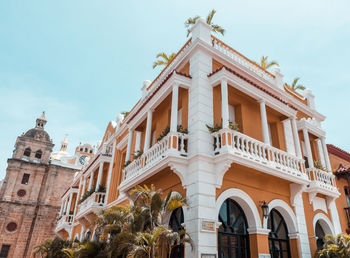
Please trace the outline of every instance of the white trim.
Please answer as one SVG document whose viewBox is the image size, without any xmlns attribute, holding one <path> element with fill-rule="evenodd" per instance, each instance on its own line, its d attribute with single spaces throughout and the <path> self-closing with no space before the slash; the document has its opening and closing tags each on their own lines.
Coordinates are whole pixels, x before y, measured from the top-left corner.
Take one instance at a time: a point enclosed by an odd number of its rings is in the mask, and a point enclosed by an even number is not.
<svg viewBox="0 0 350 258">
<path fill-rule="evenodd" d="M 329 234 L 334 236 L 335 234 L 335 232 L 334 227 L 332 223 L 326 215 L 322 213 L 318 213 L 314 216 L 313 221 L 313 229 L 315 234 L 315 228 L 317 221 L 320 221 L 320 223 L 326 235 Z"/>
<path fill-rule="evenodd" d="M 294 234 L 298 232 L 297 220 L 295 215 L 292 209 L 285 201 L 279 199 L 275 199 L 271 201 L 270 201 L 268 205 L 269 207 L 269 214 L 272 209 L 275 209 L 280 212 L 287 225 L 288 230 L 289 234 Z M 264 218 L 263 227 L 263 228 L 267 229 L 267 224 L 268 218 Z"/>
<path fill-rule="evenodd" d="M 260 216 L 257 208 L 254 202 L 248 194 L 241 190 L 237 188 L 230 188 L 221 193 L 219 197 L 217 198 L 216 203 L 216 211 L 218 215 L 220 211 L 220 209 L 225 200 L 229 198 L 237 202 L 240 206 L 244 212 L 247 219 L 248 225 L 249 228 L 254 229 L 258 229 L 262 227 L 261 222 Z"/>
</svg>

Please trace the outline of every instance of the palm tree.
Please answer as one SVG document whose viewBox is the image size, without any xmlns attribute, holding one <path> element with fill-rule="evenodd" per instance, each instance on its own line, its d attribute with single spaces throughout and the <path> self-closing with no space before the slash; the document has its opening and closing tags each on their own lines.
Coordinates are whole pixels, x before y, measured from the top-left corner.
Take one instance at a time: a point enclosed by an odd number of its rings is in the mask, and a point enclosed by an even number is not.
<svg viewBox="0 0 350 258">
<path fill-rule="evenodd" d="M 63 240 L 57 237 L 53 238 L 55 239 L 48 239 L 43 243 L 42 244 L 35 247 L 34 257 L 41 256 L 39 257 L 47 258 L 52 257 L 63 258 L 67 256 L 61 251 L 65 248 L 71 247 L 69 246 L 71 245 L 70 241 Z"/>
<path fill-rule="evenodd" d="M 254 62 L 260 66 L 264 69 L 268 70 L 270 68 L 275 66 L 279 66 L 278 62 L 276 61 L 268 61 L 268 56 L 262 56 L 260 62 L 261 63 Z"/>
<path fill-rule="evenodd" d="M 350 257 L 350 235 L 343 234 L 339 234 L 337 237 L 329 235 L 325 236 L 324 241 L 324 245 L 322 250 L 318 251 L 317 255 L 321 258 L 329 258 L 336 257 L 343 258 Z"/>
<path fill-rule="evenodd" d="M 153 65 L 153 69 L 158 66 L 163 66 L 161 65 L 167 66 L 174 58 L 176 54 L 177 53 L 173 53 L 168 56 L 166 53 L 162 52 L 157 54 L 156 58 L 162 58 L 159 60 L 154 61 Z"/>
<path fill-rule="evenodd" d="M 301 90 L 305 90 L 305 87 L 303 85 L 299 84 L 298 83 L 298 82 L 300 78 L 298 77 L 296 77 L 293 81 L 291 85 L 290 85 L 286 83 L 284 85 L 295 91 L 299 89 Z"/>
<path fill-rule="evenodd" d="M 221 26 L 214 24 L 213 24 L 212 20 L 216 12 L 216 11 L 214 8 L 208 15 L 206 19 L 206 23 L 211 26 L 213 32 L 222 34 L 223 36 L 226 30 L 221 27 Z M 187 37 L 188 37 L 191 31 L 191 28 L 196 22 L 200 17 L 201 16 L 196 16 L 192 18 L 188 18 L 185 22 L 185 26 L 187 29 Z"/>
</svg>

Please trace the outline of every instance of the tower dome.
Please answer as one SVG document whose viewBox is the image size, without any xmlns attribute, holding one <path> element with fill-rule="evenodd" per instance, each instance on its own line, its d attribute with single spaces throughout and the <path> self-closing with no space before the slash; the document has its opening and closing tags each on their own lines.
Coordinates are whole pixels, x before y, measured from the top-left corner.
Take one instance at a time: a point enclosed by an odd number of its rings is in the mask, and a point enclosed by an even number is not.
<svg viewBox="0 0 350 258">
<path fill-rule="evenodd" d="M 35 127 L 27 131 L 24 135 L 26 137 L 41 141 L 51 142 L 51 140 L 49 135 L 44 129 L 45 124 L 46 126 L 47 121 L 45 118 L 45 113 L 44 111 L 40 117 L 36 119 L 36 123 Z"/>
</svg>

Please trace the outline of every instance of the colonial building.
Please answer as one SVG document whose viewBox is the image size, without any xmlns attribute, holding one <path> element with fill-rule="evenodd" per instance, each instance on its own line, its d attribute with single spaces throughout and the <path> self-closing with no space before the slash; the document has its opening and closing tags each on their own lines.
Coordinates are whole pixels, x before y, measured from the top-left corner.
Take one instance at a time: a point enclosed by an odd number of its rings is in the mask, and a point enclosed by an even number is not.
<svg viewBox="0 0 350 258">
<path fill-rule="evenodd" d="M 56 226 L 57 215 L 60 209 L 61 197 L 63 193 L 71 183 L 74 175 L 82 166 L 76 164 L 76 160 L 82 155 L 93 156 L 93 153 L 89 150 L 85 152 L 76 152 L 74 156 L 70 158 L 70 162 L 66 162 L 56 155 L 56 159 L 52 160 L 51 153 L 54 146 L 49 135 L 44 129 L 46 123 L 47 123 L 44 112 L 41 117 L 36 120 L 35 127 L 29 130 L 24 134 L 18 137 L 15 145 L 12 157 L 8 159 L 8 166 L 5 179 L 0 190 L 0 257 L 31 257 L 33 252 L 33 248 L 49 238 L 52 238 L 55 234 L 54 230 Z M 61 151 L 66 150 L 68 142 L 66 138 L 62 144 Z M 67 153 L 67 157 L 71 156 Z"/>
<path fill-rule="evenodd" d="M 142 90 L 142 97 L 126 117 L 119 116 L 116 122 L 109 124 L 99 150 L 89 163 L 74 179 L 71 185 L 62 197 L 61 218 L 55 231 L 65 239 L 94 238 L 94 230 L 92 223 L 99 212 L 110 207 L 129 203 L 126 193 L 136 185 L 151 184 L 167 193 L 171 188 L 187 197 L 190 205 L 172 215 L 185 226 L 195 245 L 194 251 L 186 247 L 182 257 L 312 257 L 324 234 L 337 234 L 346 230 L 340 221 L 336 201 L 340 195 L 333 174 L 329 172 L 332 168 L 325 142 L 326 132 L 321 126 L 326 117 L 316 110 L 314 96 L 310 90 L 305 90 L 302 95 L 285 86 L 282 73 L 276 68 L 268 72 L 211 34 L 211 28 L 200 18 L 191 30 L 191 37 L 153 82 L 145 81 Z"/>
</svg>

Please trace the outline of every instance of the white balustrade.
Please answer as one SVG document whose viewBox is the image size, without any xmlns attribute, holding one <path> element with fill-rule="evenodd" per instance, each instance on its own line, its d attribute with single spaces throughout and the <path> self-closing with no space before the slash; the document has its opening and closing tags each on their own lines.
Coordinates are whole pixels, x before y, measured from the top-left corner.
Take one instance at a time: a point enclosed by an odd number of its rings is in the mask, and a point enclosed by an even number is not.
<svg viewBox="0 0 350 258">
<path fill-rule="evenodd" d="M 181 133 L 170 133 L 161 140 L 154 145 L 139 157 L 133 161 L 123 169 L 123 179 L 124 181 L 138 176 L 151 167 L 169 155 L 183 156 L 187 156 L 187 143 L 188 135 Z M 169 149 L 170 146 L 169 139 L 174 137 L 177 141 L 177 150 Z M 172 150 L 171 154 L 170 155 L 169 150 Z"/>
<path fill-rule="evenodd" d="M 243 66 L 260 77 L 272 83 L 274 83 L 274 76 L 268 72 L 264 69 L 260 67 L 231 48 L 216 38 L 212 36 L 212 40 L 214 48 L 232 59 L 237 63 Z"/>
<path fill-rule="evenodd" d="M 234 155 L 238 155 L 242 157 L 262 164 L 271 166 L 289 174 L 300 176 L 305 173 L 303 168 L 304 160 L 300 159 L 295 156 L 271 146 L 268 144 L 259 141 L 241 133 L 230 129 L 221 129 L 221 130 L 212 134 L 214 138 L 214 154 L 217 155 L 222 153 L 226 151 L 231 151 Z M 224 138 L 225 144 L 222 143 Z"/>
<path fill-rule="evenodd" d="M 57 225 L 57 227 L 62 227 L 72 225 L 74 216 L 72 215 L 64 215 L 58 220 Z"/>
<path fill-rule="evenodd" d="M 78 213 L 81 213 L 88 209 L 88 208 L 93 207 L 100 206 L 104 206 L 105 204 L 105 197 L 106 193 L 102 192 L 94 192 L 78 206 Z"/>
<path fill-rule="evenodd" d="M 338 192 L 335 182 L 335 176 L 330 172 L 325 171 L 315 168 L 308 168 L 307 171 L 308 176 L 311 181 L 310 187 L 319 187 L 326 190 L 334 192 Z"/>
</svg>

